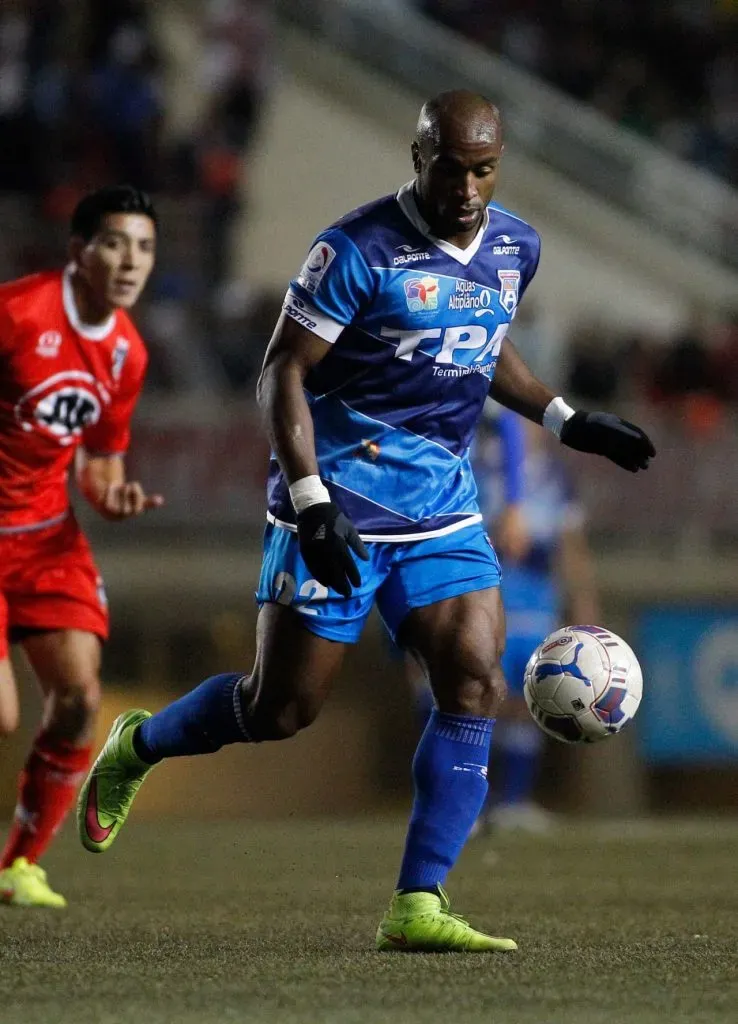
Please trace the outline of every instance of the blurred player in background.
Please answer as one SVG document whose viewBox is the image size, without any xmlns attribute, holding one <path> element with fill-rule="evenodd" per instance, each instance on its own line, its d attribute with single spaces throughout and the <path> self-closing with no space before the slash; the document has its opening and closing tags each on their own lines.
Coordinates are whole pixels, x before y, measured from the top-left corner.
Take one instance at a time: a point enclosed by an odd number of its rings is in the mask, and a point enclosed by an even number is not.
<svg viewBox="0 0 738 1024">
<path fill-rule="evenodd" d="M 140 709 L 119 716 L 79 797 L 78 818 L 81 840 L 90 851 L 103 852 L 115 841 L 147 772 L 164 757 L 209 753 L 228 743 L 286 739 L 315 720 L 340 667 L 346 643 L 356 643 L 375 600 L 393 639 L 418 653 L 428 671 L 437 706 L 420 741 L 413 765 L 415 799 L 396 890 L 375 938 L 378 950 L 511 950 L 514 940 L 485 935 L 451 912 L 443 886 L 484 804 L 492 728 L 506 686 L 499 661 L 505 634 L 497 559 L 484 529 L 468 452 L 487 394 L 551 430 L 570 447 L 604 455 L 631 472 L 646 468 L 655 450 L 643 431 L 611 414 L 574 411 L 530 373 L 505 333 L 538 265 L 540 240 L 530 225 L 491 201 L 503 148 L 499 111 L 486 99 L 465 91 L 445 93 L 423 106 L 411 150 L 416 178 L 393 193 L 353 212 L 320 234 L 289 290 L 265 359 L 257 393 L 273 451 L 268 488 L 269 509 L 258 601 L 257 652 L 252 674 L 217 674 L 154 716 Z"/>
<path fill-rule="evenodd" d="M 531 717 L 523 697 L 524 670 L 530 656 L 538 644 L 564 621 L 594 623 L 601 621 L 593 562 L 584 527 L 584 512 L 576 497 L 568 469 L 550 444 L 547 435 L 505 409 L 494 419 L 482 419 L 473 464 L 480 493 L 480 502 L 504 570 L 501 589 L 506 615 L 506 645 L 502 663 L 509 690 L 499 718 L 488 803 L 483 821 L 498 828 L 541 832 L 549 828 L 551 817 L 531 800 L 545 737 Z M 496 441 L 501 429 L 506 432 L 518 430 L 523 433 L 520 500 L 500 509 L 500 478 L 511 475 L 504 462 L 512 448 Z"/>
<path fill-rule="evenodd" d="M 126 480 L 124 455 L 128 446 L 131 417 L 143 383 L 147 361 L 145 346 L 126 312 L 136 303 L 154 266 L 156 243 L 156 215 L 147 195 L 129 186 L 109 186 L 83 198 L 72 215 L 68 266 L 63 270 L 36 274 L 0 286 L 0 735 L 12 732 L 18 726 L 18 697 L 7 643 L 20 642 L 40 685 L 44 698 L 42 723 L 20 778 L 15 818 L 0 860 L 0 902 L 17 906 L 65 907 L 64 897 L 53 891 L 37 862 L 50 843 L 68 811 L 91 759 L 91 743 L 100 694 L 99 676 L 101 644 L 108 634 L 108 613 L 103 584 L 70 505 L 67 476 L 74 461 L 81 492 L 96 511 L 109 520 L 124 520 L 162 503 L 160 495 L 148 496 L 139 483 Z"/>
</svg>

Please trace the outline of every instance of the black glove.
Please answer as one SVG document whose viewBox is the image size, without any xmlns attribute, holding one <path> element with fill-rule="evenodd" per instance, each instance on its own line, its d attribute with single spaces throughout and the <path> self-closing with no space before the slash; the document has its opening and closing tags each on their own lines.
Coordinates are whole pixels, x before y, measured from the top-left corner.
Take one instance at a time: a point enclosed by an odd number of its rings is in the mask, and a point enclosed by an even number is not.
<svg viewBox="0 0 738 1024">
<path fill-rule="evenodd" d="M 577 411 L 563 423 L 560 438 L 562 443 L 578 451 L 603 455 L 622 468 L 631 472 L 648 468 L 649 461 L 656 453 L 654 446 L 644 431 L 637 426 L 611 413 Z"/>
<path fill-rule="evenodd" d="M 333 502 L 321 502 L 308 507 L 296 516 L 300 551 L 308 569 L 318 582 L 339 592 L 345 598 L 350 597 L 352 586 L 357 587 L 361 584 L 360 574 L 351 553 L 350 548 L 363 560 L 368 560 L 369 555 L 353 524 Z"/>
</svg>

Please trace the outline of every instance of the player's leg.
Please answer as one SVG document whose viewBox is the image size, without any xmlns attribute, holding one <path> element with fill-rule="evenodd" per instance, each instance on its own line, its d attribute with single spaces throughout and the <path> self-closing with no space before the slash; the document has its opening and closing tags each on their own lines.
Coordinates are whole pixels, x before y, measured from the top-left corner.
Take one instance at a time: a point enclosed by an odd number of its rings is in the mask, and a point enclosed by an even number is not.
<svg viewBox="0 0 738 1024">
<path fill-rule="evenodd" d="M 442 883 L 455 862 L 477 818 L 487 794 L 487 770 L 493 723 L 505 695 L 505 682 L 500 663 L 504 632 L 504 615 L 497 587 L 464 594 L 412 611 L 403 625 L 402 640 L 418 652 L 425 665 L 436 703 L 418 748 L 413 766 L 416 796 L 406 851 L 397 888 L 432 888 Z"/>
<path fill-rule="evenodd" d="M 500 569 L 483 531 L 464 530 L 464 539 L 421 542 L 407 559 L 398 560 L 397 571 L 380 594 L 380 609 L 391 631 L 399 618 L 399 642 L 414 651 L 424 663 L 436 701 L 413 760 L 415 798 L 395 897 L 376 937 L 380 950 L 393 948 L 478 950 L 515 948 L 515 942 L 484 935 L 448 913 L 448 905 L 442 887 L 472 829 L 486 797 L 488 761 L 493 722 L 506 693 L 500 662 L 504 636 L 504 615 L 498 587 Z"/>
<path fill-rule="evenodd" d="M 108 622 L 104 591 L 88 545 L 72 516 L 57 526 L 15 537 L 13 548 L 13 572 L 8 576 L 4 590 L 12 639 L 21 642 L 45 696 L 42 723 L 19 779 L 18 811 L 1 862 L 30 864 L 39 889 L 46 885 L 42 871 L 35 863 L 49 844 L 73 802 L 76 788 L 91 759 L 91 740 L 100 694 L 99 676 L 101 641 L 107 636 Z M 61 906 L 63 899 L 50 891 L 48 904 L 39 890 L 38 904 Z"/>
<path fill-rule="evenodd" d="M 0 659 L 0 738 L 11 734 L 17 729 L 19 722 L 19 702 L 16 682 L 9 658 L 5 656 Z"/>
<path fill-rule="evenodd" d="M 8 622 L 9 611 L 7 601 L 4 594 L 0 591 L 0 739 L 4 736 L 8 735 L 15 731 L 19 723 L 19 705 L 17 687 L 9 656 L 8 631 L 9 627 Z M 3 553 L 0 549 L 0 558 Z"/>
<path fill-rule="evenodd" d="M 13 901 L 31 905 L 64 906 L 63 898 L 49 889 L 44 874 L 35 866 L 50 844 L 72 806 L 80 782 L 91 761 L 91 739 L 100 698 L 100 640 L 95 634 L 80 630 L 34 631 L 26 630 L 21 642 L 44 695 L 44 706 L 42 723 L 19 778 L 18 799 L 15 816 L 0 862 L 0 867 L 17 875 Z"/>
<path fill-rule="evenodd" d="M 290 608 L 268 603 L 259 612 L 256 659 L 251 674 L 229 673 L 215 675 L 155 715 L 137 709 L 119 716 L 80 794 L 78 806 L 78 827 L 83 845 L 92 852 L 104 852 L 111 845 L 126 820 L 137 791 L 152 767 L 164 758 L 212 753 L 225 745 L 287 739 L 309 725 L 318 714 L 343 659 L 344 645 L 308 631 L 299 615 Z"/>
<path fill-rule="evenodd" d="M 251 675 L 236 671 L 213 676 L 154 716 L 142 710 L 128 712 L 115 721 L 111 733 L 82 790 L 78 806 L 78 823 L 81 841 L 91 852 L 102 852 L 111 846 L 127 817 L 136 792 L 153 765 L 167 757 L 212 753 L 227 744 L 288 739 L 310 724 L 318 714 L 342 662 L 345 644 L 357 641 L 373 602 L 375 588 L 373 564 L 364 568 L 362 584 L 347 601 L 308 578 L 294 533 L 271 526 L 268 530 L 258 598 L 262 604 L 257 627 L 257 651 Z"/>
</svg>

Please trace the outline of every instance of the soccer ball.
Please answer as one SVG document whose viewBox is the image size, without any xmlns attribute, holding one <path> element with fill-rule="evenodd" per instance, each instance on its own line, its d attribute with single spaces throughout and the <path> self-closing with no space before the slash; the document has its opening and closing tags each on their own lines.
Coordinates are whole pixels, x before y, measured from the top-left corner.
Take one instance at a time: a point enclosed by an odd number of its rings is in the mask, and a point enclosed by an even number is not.
<svg viewBox="0 0 738 1024">
<path fill-rule="evenodd" d="M 634 651 L 619 637 L 601 626 L 577 625 L 562 628 L 550 634 L 536 649 L 527 663 L 524 680 L 524 696 L 531 714 L 543 731 L 560 741 L 570 743 L 595 742 L 617 733 L 636 715 L 642 696 L 642 672 Z"/>
</svg>

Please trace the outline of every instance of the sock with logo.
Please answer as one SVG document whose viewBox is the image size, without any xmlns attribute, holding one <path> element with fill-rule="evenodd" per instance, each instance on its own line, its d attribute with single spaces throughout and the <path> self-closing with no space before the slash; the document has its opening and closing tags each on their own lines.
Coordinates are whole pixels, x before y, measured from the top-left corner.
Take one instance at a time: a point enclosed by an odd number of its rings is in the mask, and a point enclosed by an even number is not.
<svg viewBox="0 0 738 1024">
<path fill-rule="evenodd" d="M 76 747 L 43 731 L 36 738 L 19 780 L 18 799 L 13 824 L 0 860 L 0 870 L 9 867 L 18 857 L 24 857 L 30 862 L 36 862 L 50 844 L 74 801 L 78 787 L 85 775 L 91 761 L 92 746 Z"/>
<path fill-rule="evenodd" d="M 498 727 L 498 733 L 496 747 L 498 759 L 498 792 L 495 796 L 495 802 L 507 805 L 525 803 L 530 799 L 536 780 L 545 735 L 531 719 L 530 723 L 522 722 L 506 722 L 503 727 Z"/>
<path fill-rule="evenodd" d="M 133 742 L 136 753 L 146 763 L 153 764 L 167 757 L 188 756 L 215 752 L 225 745 L 240 742 L 251 742 L 244 720 L 241 701 L 243 685 L 248 685 L 249 679 L 238 673 L 224 673 L 209 678 L 184 696 L 144 721 L 135 732 Z"/>
<path fill-rule="evenodd" d="M 419 744 L 413 762 L 415 796 L 397 888 L 401 890 L 435 890 L 436 886 L 445 882 L 446 876 L 457 860 L 484 803 L 487 791 L 487 774 L 493 719 L 441 713 L 434 708 Z"/>
</svg>

